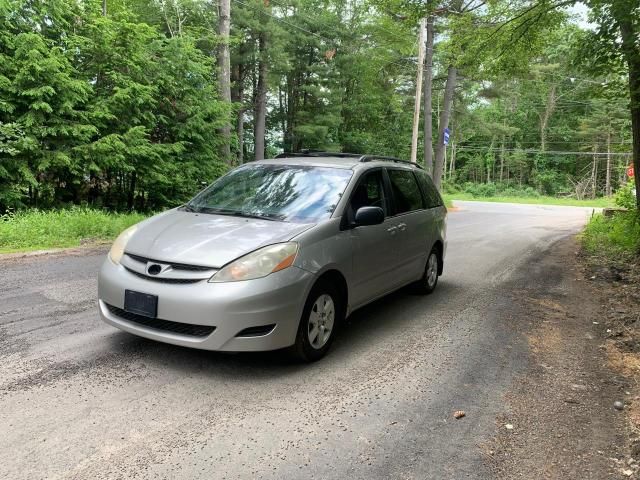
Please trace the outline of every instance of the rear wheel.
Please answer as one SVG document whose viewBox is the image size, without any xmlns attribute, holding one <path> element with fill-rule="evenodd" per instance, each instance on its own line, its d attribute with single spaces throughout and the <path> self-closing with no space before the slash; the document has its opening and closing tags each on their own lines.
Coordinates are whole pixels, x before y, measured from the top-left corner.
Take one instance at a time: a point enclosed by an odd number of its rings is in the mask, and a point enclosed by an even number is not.
<svg viewBox="0 0 640 480">
<path fill-rule="evenodd" d="M 342 319 L 344 310 L 341 297 L 334 286 L 325 281 L 321 281 L 313 287 L 307 299 L 300 322 L 295 343 L 292 349 L 293 355 L 299 360 L 307 362 L 315 361 L 323 357 L 329 349 L 333 340 L 336 326 Z"/>
<path fill-rule="evenodd" d="M 431 294 L 435 289 L 438 282 L 438 272 L 441 271 L 441 256 L 438 248 L 434 246 L 429 255 L 426 264 L 423 276 L 415 285 L 419 292 L 425 294 Z"/>
</svg>

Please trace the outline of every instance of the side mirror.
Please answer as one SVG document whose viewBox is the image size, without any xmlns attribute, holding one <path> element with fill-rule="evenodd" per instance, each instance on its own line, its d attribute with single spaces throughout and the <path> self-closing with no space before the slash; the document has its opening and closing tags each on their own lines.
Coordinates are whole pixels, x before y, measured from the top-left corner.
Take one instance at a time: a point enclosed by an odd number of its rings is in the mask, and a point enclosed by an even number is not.
<svg viewBox="0 0 640 480">
<path fill-rule="evenodd" d="M 355 215 L 355 226 L 362 226 L 377 225 L 383 223 L 385 218 L 384 212 L 382 208 L 373 206 L 366 206 L 358 209 Z"/>
</svg>

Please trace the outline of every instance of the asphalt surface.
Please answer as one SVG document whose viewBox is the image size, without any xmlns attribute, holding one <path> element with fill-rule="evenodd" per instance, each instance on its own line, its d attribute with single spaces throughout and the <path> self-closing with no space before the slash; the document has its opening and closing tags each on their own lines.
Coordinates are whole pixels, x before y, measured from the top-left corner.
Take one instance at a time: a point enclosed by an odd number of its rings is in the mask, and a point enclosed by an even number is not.
<svg viewBox="0 0 640 480">
<path fill-rule="evenodd" d="M 526 368 L 529 347 L 513 316 L 513 296 L 504 294 L 515 274 L 521 278 L 531 261 L 549 251 L 555 242 L 580 230 L 592 209 L 458 202 L 460 210 L 450 213 L 445 272 L 434 295 L 422 297 L 403 289 L 355 313 L 339 334 L 328 357 L 312 365 L 293 365 L 281 353 L 229 354 L 196 351 L 146 340 L 121 332 L 99 321 L 96 306 L 96 274 L 105 252 L 0 260 L 0 478 L 278 478 L 368 479 L 379 478 L 492 478 L 485 447 L 496 434 L 496 417 L 505 414 L 504 396 L 515 376 Z M 463 409 L 467 416 L 456 421 L 451 414 Z"/>
</svg>

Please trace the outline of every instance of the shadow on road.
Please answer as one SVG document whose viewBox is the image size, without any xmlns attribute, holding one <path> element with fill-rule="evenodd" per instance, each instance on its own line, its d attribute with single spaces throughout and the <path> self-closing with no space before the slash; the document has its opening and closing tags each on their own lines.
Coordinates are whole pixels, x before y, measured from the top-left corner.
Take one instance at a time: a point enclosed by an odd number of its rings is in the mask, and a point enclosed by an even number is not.
<svg viewBox="0 0 640 480">
<path fill-rule="evenodd" d="M 295 363 L 284 350 L 269 352 L 252 352 L 232 353 L 204 351 L 162 343 L 129 334 L 125 332 L 118 331 L 106 337 L 105 349 L 114 355 L 142 363 L 155 369 L 165 369 L 179 374 L 232 379 L 260 380 L 279 379 L 310 367 L 305 364 Z M 435 294 L 425 296 L 417 294 L 408 288 L 401 289 L 366 306 L 353 313 L 339 329 L 330 353 L 318 365 L 325 362 L 338 363 L 348 362 L 354 351 L 366 348 L 370 342 L 386 342 L 403 331 L 418 316 L 422 316 L 436 310 L 434 306 L 446 303 L 459 288 L 454 282 L 441 281 Z"/>
</svg>

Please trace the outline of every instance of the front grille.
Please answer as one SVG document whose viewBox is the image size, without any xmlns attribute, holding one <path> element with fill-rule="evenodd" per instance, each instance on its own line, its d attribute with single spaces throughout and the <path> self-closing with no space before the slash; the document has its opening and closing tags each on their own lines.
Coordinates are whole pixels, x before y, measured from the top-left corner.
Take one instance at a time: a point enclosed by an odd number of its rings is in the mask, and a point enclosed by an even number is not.
<svg viewBox="0 0 640 480">
<path fill-rule="evenodd" d="M 137 276 L 146 280 L 149 280 L 157 282 L 175 284 L 190 284 L 199 282 L 204 279 L 193 279 L 173 278 L 169 278 L 153 276 L 143 274 L 135 271 L 129 268 L 125 267 L 127 271 Z"/>
<path fill-rule="evenodd" d="M 173 270 L 194 271 L 205 271 L 214 270 L 214 268 L 210 267 L 193 265 L 169 262 L 152 259 L 130 253 L 126 253 L 129 257 L 136 261 L 143 263 L 152 262 L 163 264 L 171 266 Z"/>
<path fill-rule="evenodd" d="M 197 337 L 205 337 L 209 335 L 215 330 L 215 326 L 198 325 L 176 322 L 154 318 L 147 317 L 129 312 L 114 306 L 106 304 L 107 308 L 113 315 L 132 323 L 156 330 L 174 333 L 182 335 Z"/>
<path fill-rule="evenodd" d="M 244 329 L 235 336 L 237 337 L 252 337 L 263 336 L 269 334 L 275 328 L 275 324 L 271 324 L 269 325 L 250 327 Z"/>
</svg>

